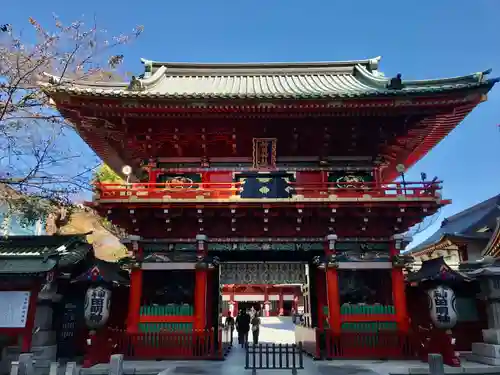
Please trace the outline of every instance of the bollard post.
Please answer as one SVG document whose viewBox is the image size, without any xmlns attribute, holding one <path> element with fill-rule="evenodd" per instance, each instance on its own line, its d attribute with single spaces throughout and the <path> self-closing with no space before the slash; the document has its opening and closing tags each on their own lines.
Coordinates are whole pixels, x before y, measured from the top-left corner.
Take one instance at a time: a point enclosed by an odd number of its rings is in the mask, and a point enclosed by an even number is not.
<svg viewBox="0 0 500 375">
<path fill-rule="evenodd" d="M 298 344 L 299 354 L 299 368 L 302 369 L 304 368 L 303 355 L 304 353 L 303 348 L 303 344 L 300 340 Z"/>
<path fill-rule="evenodd" d="M 76 362 L 68 362 L 66 366 L 65 373 L 65 375 L 77 375 L 78 373 L 77 369 Z"/>
<path fill-rule="evenodd" d="M 123 354 L 112 354 L 110 358 L 110 364 L 109 375 L 123 375 L 124 371 L 123 366 L 123 362 L 124 358 Z"/>
<path fill-rule="evenodd" d="M 19 357 L 18 375 L 34 375 L 33 358 L 33 354 L 31 353 L 21 353 Z"/>
<path fill-rule="evenodd" d="M 12 361 L 11 364 L 10 375 L 18 375 L 19 369 L 19 361 Z"/>
<path fill-rule="evenodd" d="M 247 342 L 245 345 L 245 368 L 248 369 L 250 368 L 250 364 L 249 349 L 249 345 Z"/>
<path fill-rule="evenodd" d="M 428 354 L 429 372 L 430 375 L 444 375 L 444 369 L 443 358 L 441 354 Z"/>
<path fill-rule="evenodd" d="M 50 365 L 49 371 L 49 375 L 58 375 L 59 363 L 57 362 L 51 362 Z"/>
</svg>

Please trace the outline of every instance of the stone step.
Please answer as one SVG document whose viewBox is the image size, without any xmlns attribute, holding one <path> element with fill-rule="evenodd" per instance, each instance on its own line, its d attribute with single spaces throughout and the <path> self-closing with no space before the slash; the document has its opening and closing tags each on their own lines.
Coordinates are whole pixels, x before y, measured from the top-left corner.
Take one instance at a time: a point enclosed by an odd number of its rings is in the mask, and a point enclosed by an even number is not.
<svg viewBox="0 0 500 375">
<path fill-rule="evenodd" d="M 40 359 L 55 360 L 57 356 L 57 345 L 46 345 L 44 346 L 32 346 L 31 352 L 33 353 L 34 359 Z"/>
</svg>

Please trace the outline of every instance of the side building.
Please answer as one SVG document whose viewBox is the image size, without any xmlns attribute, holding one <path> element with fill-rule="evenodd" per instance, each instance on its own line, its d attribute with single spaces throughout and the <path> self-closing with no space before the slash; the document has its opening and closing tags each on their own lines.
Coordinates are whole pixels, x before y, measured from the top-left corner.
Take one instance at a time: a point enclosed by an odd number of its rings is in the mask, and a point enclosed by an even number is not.
<svg viewBox="0 0 500 375">
<path fill-rule="evenodd" d="M 499 194 L 443 220 L 439 229 L 428 238 L 406 253 L 416 259 L 413 264 L 414 270 L 419 269 L 424 261 L 442 257 L 448 266 L 456 270 L 465 262 L 475 262 L 485 256 L 499 257 L 500 253 L 500 194 Z"/>
</svg>

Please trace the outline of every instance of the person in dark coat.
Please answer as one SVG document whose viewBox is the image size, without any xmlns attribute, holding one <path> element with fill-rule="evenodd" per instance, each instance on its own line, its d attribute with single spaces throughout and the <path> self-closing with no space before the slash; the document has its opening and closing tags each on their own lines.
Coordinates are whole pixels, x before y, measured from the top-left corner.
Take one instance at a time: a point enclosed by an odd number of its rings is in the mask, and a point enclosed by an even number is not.
<svg viewBox="0 0 500 375">
<path fill-rule="evenodd" d="M 228 311 L 225 322 L 225 328 L 229 331 L 231 346 L 233 342 L 233 336 L 235 325 L 235 320 L 232 316 L 231 312 L 229 311 Z"/>
<path fill-rule="evenodd" d="M 240 312 L 237 318 L 236 319 L 236 327 L 238 334 L 238 341 L 241 346 L 244 347 L 246 343 L 248 338 L 248 334 L 250 330 L 250 316 L 243 311 L 245 310 L 240 310 Z"/>
<path fill-rule="evenodd" d="M 259 317 L 259 313 L 257 311 L 251 321 L 252 329 L 253 340 L 253 344 L 256 345 L 258 344 L 260 328 L 261 321 Z"/>
</svg>

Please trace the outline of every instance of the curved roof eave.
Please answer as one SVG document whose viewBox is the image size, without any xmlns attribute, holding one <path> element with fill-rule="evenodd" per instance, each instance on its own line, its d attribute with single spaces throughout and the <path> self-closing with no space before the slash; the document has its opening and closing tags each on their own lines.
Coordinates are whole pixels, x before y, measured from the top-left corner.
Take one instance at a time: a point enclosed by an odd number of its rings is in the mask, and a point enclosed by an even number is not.
<svg viewBox="0 0 500 375">
<path fill-rule="evenodd" d="M 402 80 L 402 84 L 407 88 L 416 87 L 434 86 L 445 85 L 474 84 L 494 84 L 500 81 L 500 77 L 485 79 L 492 72 L 492 68 L 484 71 L 461 76 L 436 79 L 414 80 Z M 368 70 L 363 65 L 356 65 L 356 71 L 368 82 L 370 82 L 377 86 L 384 85 L 390 82 L 390 78 L 386 76 L 379 76 Z"/>
</svg>

